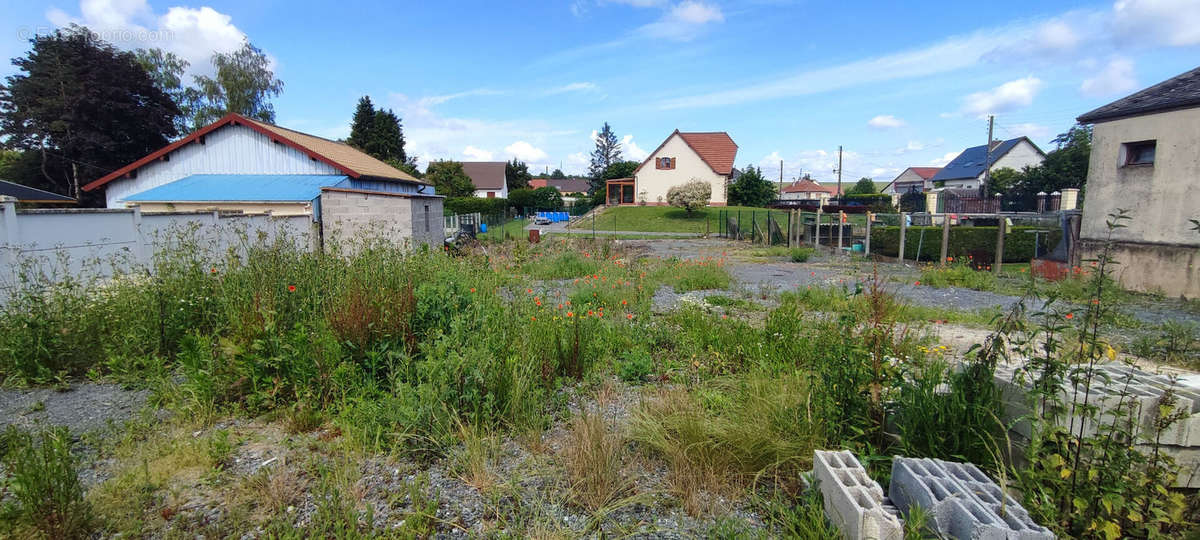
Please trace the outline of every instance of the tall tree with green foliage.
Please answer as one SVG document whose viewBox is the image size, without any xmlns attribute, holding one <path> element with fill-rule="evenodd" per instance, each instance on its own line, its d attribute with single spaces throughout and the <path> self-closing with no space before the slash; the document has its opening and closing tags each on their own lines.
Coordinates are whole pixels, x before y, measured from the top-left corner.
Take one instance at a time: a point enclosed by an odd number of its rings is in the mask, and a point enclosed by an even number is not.
<svg viewBox="0 0 1200 540">
<path fill-rule="evenodd" d="M 73 25 L 50 34 L 34 36 L 27 56 L 12 60 L 19 73 L 7 77 L 0 87 L 0 129 L 6 137 L 5 146 L 25 151 L 23 155 L 37 158 L 36 173 L 26 166 L 19 169 L 33 173 L 34 178 L 11 178 L 18 183 L 47 187 L 51 191 L 80 199 L 82 186 L 163 146 L 176 134 L 175 120 L 180 111 L 170 97 L 161 90 L 132 53 L 120 51 L 85 28 Z M 82 204 L 95 204 L 98 198 L 88 198 Z"/>
<path fill-rule="evenodd" d="M 616 179 L 632 177 L 640 163 L 635 161 L 618 161 L 611 164 L 605 169 L 601 175 L 601 180 L 606 181 Z"/>
<path fill-rule="evenodd" d="M 369 96 L 362 96 L 358 102 L 352 118 L 350 135 L 346 140 L 347 144 L 364 151 L 371 143 L 374 126 L 374 121 L 376 110 Z"/>
<path fill-rule="evenodd" d="M 875 185 L 872 179 L 866 177 L 862 177 L 850 188 L 846 192 L 846 194 L 872 194 L 877 192 Z"/>
<path fill-rule="evenodd" d="M 170 97 L 180 111 L 179 115 L 175 118 L 176 133 L 181 136 L 189 132 L 192 127 L 190 122 L 193 115 L 194 100 L 190 96 L 189 90 L 183 83 L 184 74 L 190 63 L 174 54 L 158 48 L 139 49 L 134 52 L 138 62 L 143 68 L 157 87 Z"/>
<path fill-rule="evenodd" d="M 765 178 L 762 173 L 761 169 L 753 165 L 748 165 L 734 183 L 730 184 L 728 190 L 729 203 L 734 205 L 758 207 L 763 207 L 770 203 L 777 198 L 777 192 L 776 185 Z"/>
<path fill-rule="evenodd" d="M 275 123 L 275 112 L 270 100 L 283 92 L 283 82 L 275 77 L 266 54 L 246 40 L 240 49 L 231 53 L 215 53 L 211 60 L 217 72 L 214 77 L 194 76 L 195 88 L 189 92 L 195 104 L 192 121 L 193 127 L 197 128 L 209 124 L 230 113 L 236 113 L 249 118 L 269 123 Z"/>
<path fill-rule="evenodd" d="M 528 188 L 533 176 L 529 173 L 527 164 L 514 157 L 512 160 L 506 163 L 506 169 L 505 173 L 507 186 L 510 191 L 518 189 Z"/>
<path fill-rule="evenodd" d="M 425 180 L 434 185 L 437 194 L 449 197 L 465 197 L 474 195 L 475 189 L 470 177 L 465 172 L 461 162 L 441 160 L 429 163 L 425 175 Z"/>
<path fill-rule="evenodd" d="M 557 168 L 550 174 L 550 178 L 555 179 L 565 179 L 566 177 L 565 173 L 561 169 Z"/>
<path fill-rule="evenodd" d="M 390 109 L 376 109 L 368 96 L 363 96 L 359 101 L 352 119 L 351 132 L 346 143 L 376 158 L 389 163 L 408 164 L 415 166 L 405 152 L 405 140 L 400 118 Z"/>
<path fill-rule="evenodd" d="M 604 188 L 603 174 L 611 164 L 622 161 L 621 144 L 609 124 L 605 122 L 595 138 L 595 147 L 591 154 L 591 160 L 588 175 L 591 180 L 591 187 L 594 193 Z"/>
</svg>

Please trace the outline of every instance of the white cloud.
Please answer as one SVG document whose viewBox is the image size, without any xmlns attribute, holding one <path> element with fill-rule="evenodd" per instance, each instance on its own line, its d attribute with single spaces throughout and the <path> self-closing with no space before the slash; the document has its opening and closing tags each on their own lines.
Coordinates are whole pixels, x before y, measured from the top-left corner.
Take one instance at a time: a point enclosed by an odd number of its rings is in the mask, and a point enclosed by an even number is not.
<svg viewBox="0 0 1200 540">
<path fill-rule="evenodd" d="M 633 139 L 633 135 L 627 134 L 622 138 L 621 145 L 624 159 L 635 161 L 643 161 L 648 157 L 649 153 L 643 149 L 639 147 Z"/>
<path fill-rule="evenodd" d="M 566 163 L 564 166 L 567 169 L 563 172 L 574 172 L 576 173 L 585 171 L 590 164 L 590 159 L 588 155 L 583 152 L 575 152 L 567 156 Z"/>
<path fill-rule="evenodd" d="M 506 155 L 514 157 L 525 162 L 544 162 L 548 157 L 546 152 L 525 141 L 517 141 L 504 148 Z"/>
<path fill-rule="evenodd" d="M 1035 77 L 1030 76 L 1007 82 L 991 90 L 973 93 L 967 96 L 964 101 L 963 112 L 967 114 L 980 116 L 1009 111 L 1028 106 L 1032 103 L 1035 96 L 1042 86 L 1042 81 Z"/>
<path fill-rule="evenodd" d="M 1134 73 L 1133 61 L 1120 57 L 1110 59 L 1107 65 L 1093 76 L 1084 80 L 1081 85 L 1080 90 L 1083 94 L 1092 97 L 1107 97 L 1132 91 L 1139 88 Z"/>
<path fill-rule="evenodd" d="M 425 107 L 430 107 L 442 104 L 449 101 L 466 97 L 498 95 L 503 93 L 498 91 L 484 88 L 470 90 L 444 95 L 423 97 L 420 101 L 420 104 Z"/>
<path fill-rule="evenodd" d="M 80 0 L 80 16 L 73 16 L 58 8 L 48 10 L 45 17 L 57 26 L 64 26 L 72 23 L 86 26 L 106 40 L 123 49 L 158 48 L 174 53 L 190 63 L 189 73 L 207 73 L 211 71 L 210 59 L 214 52 L 229 53 L 239 48 L 248 37 L 232 23 L 232 17 L 208 7 L 193 8 L 171 7 L 162 15 L 155 14 L 145 0 Z"/>
<path fill-rule="evenodd" d="M 543 94 L 547 96 L 573 92 L 586 92 L 595 91 L 597 87 L 594 83 L 588 82 L 575 82 L 546 90 Z"/>
<path fill-rule="evenodd" d="M 492 152 L 469 145 L 461 152 L 463 156 L 472 161 L 492 161 L 494 154 Z"/>
<path fill-rule="evenodd" d="M 938 167 L 943 167 L 951 161 L 961 153 L 961 152 L 955 151 L 944 154 L 941 158 L 936 158 L 931 161 L 931 165 Z"/>
<path fill-rule="evenodd" d="M 1157 44 L 1173 46 L 1188 46 L 1200 44 L 1200 4 L 1193 0 L 1119 0 L 1113 4 L 1112 17 L 1112 25 L 1120 41 L 1142 44 Z"/>
<path fill-rule="evenodd" d="M 872 118 L 868 121 L 868 125 L 874 128 L 882 129 L 886 129 L 903 127 L 905 124 L 904 120 L 899 119 L 892 115 L 879 115 Z"/>
<path fill-rule="evenodd" d="M 701 35 L 711 24 L 724 22 L 724 15 L 718 6 L 694 0 L 685 0 L 669 8 L 658 21 L 640 27 L 639 32 L 649 37 L 660 38 L 682 41 L 689 41 Z"/>
<path fill-rule="evenodd" d="M 1070 24 L 1062 20 L 1053 20 L 1042 24 L 1037 30 L 1033 40 L 1038 50 L 1044 52 L 1068 52 L 1074 50 L 1082 41 Z"/>
</svg>

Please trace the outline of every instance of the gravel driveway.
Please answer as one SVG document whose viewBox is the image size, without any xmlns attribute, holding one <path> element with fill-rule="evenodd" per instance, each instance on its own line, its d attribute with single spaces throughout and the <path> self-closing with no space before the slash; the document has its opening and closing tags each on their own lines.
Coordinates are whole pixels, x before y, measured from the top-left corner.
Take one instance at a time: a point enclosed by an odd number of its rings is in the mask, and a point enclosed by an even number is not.
<svg viewBox="0 0 1200 540">
<path fill-rule="evenodd" d="M 0 388 L 0 427 L 15 425 L 26 427 L 37 425 L 55 425 L 68 427 L 74 435 L 108 428 L 110 421 L 118 424 L 131 417 L 144 406 L 148 394 L 147 390 L 127 390 L 116 384 L 106 383 L 81 382 L 75 384 L 67 391 L 50 388 L 20 389 Z"/>
</svg>

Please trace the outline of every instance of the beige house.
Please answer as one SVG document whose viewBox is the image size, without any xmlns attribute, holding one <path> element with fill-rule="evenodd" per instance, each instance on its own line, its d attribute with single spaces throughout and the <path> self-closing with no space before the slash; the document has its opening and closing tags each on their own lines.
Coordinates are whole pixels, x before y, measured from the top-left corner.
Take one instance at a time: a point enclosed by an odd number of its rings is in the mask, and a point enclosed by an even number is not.
<svg viewBox="0 0 1200 540">
<path fill-rule="evenodd" d="M 629 205 L 633 204 L 666 205 L 668 189 L 695 180 L 707 181 L 712 187 L 710 206 L 725 206 L 727 200 L 726 196 L 727 186 L 733 176 L 733 166 L 738 147 L 726 132 L 681 132 L 676 129 L 635 171 L 633 177 L 608 181 L 607 200 L 609 205 Z"/>
<path fill-rule="evenodd" d="M 908 167 L 891 182 L 886 185 L 880 192 L 891 195 L 904 194 L 914 192 L 918 193 L 928 191 L 933 188 L 932 179 L 937 173 L 941 171 L 942 167 Z"/>
<path fill-rule="evenodd" d="M 803 200 L 820 201 L 821 206 L 826 204 L 829 199 L 837 195 L 837 187 L 820 185 L 817 181 L 808 178 L 804 178 L 796 181 L 781 189 L 780 200 L 788 201 L 795 200 Z"/>
<path fill-rule="evenodd" d="M 1126 227 L 1113 231 L 1114 249 L 1111 257 L 1120 264 L 1116 269 L 1122 286 L 1140 291 L 1159 292 L 1174 297 L 1200 298 L 1200 231 L 1195 230 L 1189 220 L 1200 219 L 1200 194 L 1195 183 L 1200 176 L 1200 67 L 1082 115 L 1077 121 L 1093 124 L 1093 138 L 1080 235 L 1084 257 L 1095 257 L 1108 235 L 1106 222 L 1117 209 L 1126 209 L 1132 219 L 1125 222 Z"/>
<path fill-rule="evenodd" d="M 1028 137 L 1023 136 L 1003 141 L 992 141 L 990 151 L 987 145 L 980 145 L 966 149 L 934 174 L 929 180 L 933 187 L 976 189 L 982 186 L 985 174 L 985 161 L 989 162 L 986 169 L 993 172 L 999 169 L 1008 168 L 1019 171 L 1028 166 L 1040 165 L 1046 156 Z"/>
</svg>

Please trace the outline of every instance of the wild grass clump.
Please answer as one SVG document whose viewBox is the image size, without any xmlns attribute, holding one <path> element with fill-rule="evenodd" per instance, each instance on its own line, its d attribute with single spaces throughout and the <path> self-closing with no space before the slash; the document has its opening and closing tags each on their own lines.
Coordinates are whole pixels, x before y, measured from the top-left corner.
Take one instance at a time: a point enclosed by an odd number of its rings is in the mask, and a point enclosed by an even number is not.
<svg viewBox="0 0 1200 540">
<path fill-rule="evenodd" d="M 600 269 L 600 263 L 592 256 L 591 252 L 582 253 L 577 251 L 567 251 L 558 254 L 529 262 L 524 268 L 524 273 L 536 279 L 570 279 L 597 274 Z"/>
<path fill-rule="evenodd" d="M 658 272 L 655 277 L 661 282 L 672 286 L 676 292 L 684 292 L 696 290 L 712 290 L 729 288 L 732 278 L 724 267 L 723 261 L 714 259 L 689 260 L 669 259 Z"/>
<path fill-rule="evenodd" d="M 6 497 L 0 517 L 0 524 L 13 536 L 39 535 L 48 539 L 71 538 L 84 538 L 90 536 L 95 522 L 91 506 L 84 498 L 84 491 L 78 477 L 78 459 L 71 453 L 69 432 L 64 428 L 44 429 L 35 434 L 10 425 L 0 438 L 0 460 L 4 467 Z"/>
<path fill-rule="evenodd" d="M 799 263 L 807 262 L 815 253 L 815 248 L 806 247 L 791 248 L 789 255 L 792 262 Z"/>
<path fill-rule="evenodd" d="M 919 280 L 921 284 L 937 288 L 957 287 L 983 291 L 994 291 L 997 287 L 997 280 L 995 274 L 986 269 L 977 269 L 961 259 L 944 266 L 927 266 L 923 268 Z"/>
</svg>

